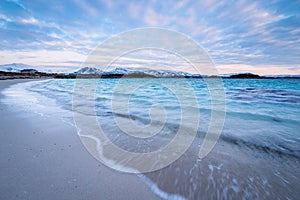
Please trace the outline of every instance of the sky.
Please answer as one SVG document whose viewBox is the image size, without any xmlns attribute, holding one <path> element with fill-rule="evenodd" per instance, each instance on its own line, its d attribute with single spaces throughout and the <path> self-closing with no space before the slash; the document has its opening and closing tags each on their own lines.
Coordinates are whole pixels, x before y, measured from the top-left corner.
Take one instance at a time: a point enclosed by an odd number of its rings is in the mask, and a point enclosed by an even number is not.
<svg viewBox="0 0 300 200">
<path fill-rule="evenodd" d="M 88 1 L 80 0 L 55 0 L 51 1 L 35 0 L 0 0 L 0 64 L 19 63 L 56 69 L 63 68 L 72 70 L 78 68 L 86 59 L 89 54 L 102 42 L 114 35 L 137 28 L 152 27 L 164 28 L 180 32 L 193 39 L 207 51 L 220 74 L 243 72 L 250 72 L 258 74 L 300 74 L 300 1 L 288 0 L 269 0 L 265 1 L 243 0 L 183 0 L 179 1 L 139 0 L 132 1 L 114 0 L 92 0 Z"/>
</svg>

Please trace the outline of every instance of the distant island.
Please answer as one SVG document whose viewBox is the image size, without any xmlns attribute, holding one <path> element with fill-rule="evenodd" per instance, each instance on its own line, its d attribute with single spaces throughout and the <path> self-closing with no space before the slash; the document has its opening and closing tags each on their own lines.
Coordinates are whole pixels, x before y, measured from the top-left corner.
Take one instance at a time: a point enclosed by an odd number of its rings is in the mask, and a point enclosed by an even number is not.
<svg viewBox="0 0 300 200">
<path fill-rule="evenodd" d="M 166 70 L 157 70 L 145 68 L 146 69 L 134 68 L 123 68 L 117 67 L 110 71 L 103 71 L 99 69 L 90 67 L 85 67 L 78 70 L 74 72 L 69 73 L 47 72 L 41 72 L 28 65 L 20 64 L 13 63 L 13 64 L 0 65 L 0 80 L 11 79 L 47 79 L 51 78 L 62 79 L 88 78 L 120 78 L 124 77 L 129 78 L 214 78 L 237 79 L 271 79 L 294 78 L 300 79 L 300 75 L 277 75 L 261 76 L 256 74 L 248 73 L 227 74 L 223 75 L 214 75 L 210 76 L 197 74 L 192 74 L 185 72 L 174 71 Z"/>
</svg>

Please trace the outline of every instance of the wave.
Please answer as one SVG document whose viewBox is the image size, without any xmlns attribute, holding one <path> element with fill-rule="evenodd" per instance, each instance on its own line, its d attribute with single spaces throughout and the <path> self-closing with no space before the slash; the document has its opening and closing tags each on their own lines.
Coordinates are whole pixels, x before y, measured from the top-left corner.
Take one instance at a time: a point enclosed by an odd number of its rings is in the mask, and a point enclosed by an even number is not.
<svg viewBox="0 0 300 200">
<path fill-rule="evenodd" d="M 276 141 L 282 141 L 282 135 L 287 134 L 293 142 L 297 141 L 297 131 L 294 133 L 286 132 L 297 128 L 300 121 L 299 115 L 297 118 L 298 110 L 288 107 L 288 116 L 284 112 L 281 116 L 279 111 L 275 114 L 271 110 L 279 107 L 267 107 L 268 110 L 260 110 L 258 106 L 251 104 L 254 102 L 250 101 L 235 101 L 237 108 L 232 105 L 227 105 L 226 116 L 227 124 L 225 124 L 227 131 L 231 132 L 232 128 L 241 127 L 250 120 L 255 122 L 258 132 L 260 127 L 268 126 L 275 135 L 266 145 L 262 145 L 259 139 L 254 139 L 248 138 L 242 139 L 242 133 L 237 133 L 237 137 L 222 134 L 221 139 L 227 142 L 241 146 L 243 145 L 251 148 L 270 153 L 274 153 L 280 155 L 290 155 L 299 158 L 299 151 L 295 148 L 290 148 L 285 145 L 275 145 Z M 137 107 L 138 111 L 128 114 L 121 113 L 111 111 L 105 103 L 111 100 L 110 95 L 98 95 L 93 99 L 87 99 L 88 101 L 95 100 L 97 104 L 81 104 L 80 106 L 84 107 L 90 105 L 96 106 L 96 114 L 100 117 L 113 117 L 113 115 L 131 120 L 135 120 L 145 125 L 151 123 L 158 126 L 165 125 L 164 134 L 176 133 L 181 122 L 177 120 L 176 116 L 172 116 L 163 125 L 161 121 L 152 121 L 149 115 L 144 113 L 142 108 L 147 107 L 151 107 L 151 102 L 149 102 L 146 96 L 135 99 L 133 103 Z M 73 82 L 65 84 L 59 80 L 48 80 L 31 84 L 28 90 L 39 93 L 56 100 L 63 109 L 72 110 Z M 284 98 L 291 97 L 300 98 L 300 94 L 298 91 L 277 89 L 246 87 L 244 88 L 230 89 L 228 97 L 230 101 L 236 97 L 240 97 L 245 100 L 245 97 L 250 97 L 254 99 L 267 99 L 277 102 L 285 101 Z M 206 127 L 209 123 L 212 110 L 209 104 L 202 104 L 198 106 L 181 105 L 193 112 L 197 109 L 200 111 L 200 120 Z M 171 102 L 165 102 L 169 97 L 161 96 L 165 98 L 159 100 L 167 111 L 181 110 L 180 106 Z M 203 130 L 198 130 L 197 138 L 203 136 Z M 277 104 L 286 109 L 288 105 Z M 121 93 L 118 95 L 130 95 Z M 282 127 L 290 127 L 288 130 Z M 277 96 L 282 99 L 276 100 Z M 242 104 L 247 102 L 247 106 Z M 201 96 L 201 98 L 210 98 L 206 97 Z M 90 113 L 81 113 L 88 115 Z M 283 129 L 277 130 L 278 127 Z M 277 95 L 276 98 L 272 97 Z M 258 94 L 260 96 L 254 96 Z"/>
<path fill-rule="evenodd" d="M 293 150 L 285 146 L 281 145 L 282 144 L 277 145 L 277 149 L 274 145 L 274 147 L 260 144 L 254 142 L 248 141 L 232 136 L 222 134 L 221 137 L 222 140 L 229 143 L 240 146 L 241 147 L 245 147 L 245 146 L 252 149 L 264 152 L 270 154 L 276 154 L 280 156 L 284 156 L 282 155 L 294 157 L 300 159 L 300 151 L 296 150 Z"/>
<path fill-rule="evenodd" d="M 248 112 L 241 112 L 235 111 L 228 109 L 226 109 L 225 112 L 226 112 L 226 116 L 231 117 L 248 120 L 263 121 L 273 122 L 280 123 L 295 124 L 299 124 L 300 122 L 300 116 L 298 121 L 298 119 L 292 119 L 275 116 L 265 114 L 261 114 L 257 112 L 256 113 Z M 224 112 L 221 110 L 215 110 L 207 108 L 202 107 L 198 108 L 199 107 L 185 106 L 192 110 L 195 109 L 199 109 L 200 113 L 200 115 L 202 114 L 209 115 L 212 111 L 217 112 Z M 176 107 L 179 109 L 180 109 L 180 107 Z"/>
<path fill-rule="evenodd" d="M 276 116 L 267 115 L 255 113 L 247 112 L 228 111 L 227 111 L 226 110 L 226 115 L 230 117 L 230 116 L 242 119 L 250 120 L 261 121 L 266 121 L 280 123 L 297 124 L 299 123 L 299 121 L 294 119 L 283 118 Z"/>
<path fill-rule="evenodd" d="M 300 92 L 295 90 L 274 89 L 270 88 L 259 88 L 247 87 L 245 88 L 233 88 L 226 92 L 227 96 L 231 99 L 234 100 L 252 102 L 257 102 L 276 103 L 299 104 L 300 104 Z"/>
<path fill-rule="evenodd" d="M 245 140 L 240 138 L 234 137 L 236 136 L 222 134 L 220 139 L 221 139 L 226 142 L 228 142 L 235 145 L 242 146 L 240 147 L 245 146 L 249 148 L 253 149 L 267 153 L 270 153 L 280 155 L 286 155 L 291 156 L 296 158 L 300 158 L 300 151 L 291 149 L 281 144 L 275 145 L 277 144 L 272 144 L 277 146 L 270 146 L 260 144 L 254 141 L 252 142 L 249 140 Z M 129 120 L 138 120 L 141 122 L 146 124 L 145 121 L 146 119 L 136 115 L 119 113 L 113 113 L 114 115 L 125 118 Z M 175 131 L 177 130 L 179 125 L 174 123 L 167 123 L 163 124 L 170 130 L 175 132 L 172 133 L 176 133 Z M 202 136 L 206 134 L 204 132 L 198 131 L 196 137 L 204 137 Z M 161 125 L 161 121 L 157 121 L 157 124 Z M 189 127 L 184 127 L 187 128 Z"/>
</svg>

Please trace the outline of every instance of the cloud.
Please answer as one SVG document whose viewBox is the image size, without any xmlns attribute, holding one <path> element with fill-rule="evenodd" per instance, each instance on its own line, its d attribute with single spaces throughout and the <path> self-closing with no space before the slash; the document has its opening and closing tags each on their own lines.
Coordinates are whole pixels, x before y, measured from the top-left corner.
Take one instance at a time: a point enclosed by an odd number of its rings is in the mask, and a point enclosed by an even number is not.
<svg viewBox="0 0 300 200">
<path fill-rule="evenodd" d="M 235 66 L 239 64 L 247 66 L 293 66 L 298 67 L 300 54 L 300 13 L 299 8 L 300 2 L 294 1 L 287 3 L 287 0 L 267 1 L 253 1 L 249 0 L 229 1 L 205 0 L 201 1 L 187 0 L 175 2 L 170 0 L 141 2 L 136 0 L 130 1 L 122 1 L 98 0 L 86 1 L 72 0 L 43 2 L 38 0 L 24 1 L 16 1 L 1 0 L 0 5 L 0 25 L 1 51 L 11 51 L 22 52 L 49 51 L 74 52 L 81 55 L 86 55 L 101 42 L 113 35 L 131 29 L 152 26 L 176 30 L 190 36 L 207 50 L 214 62 L 218 65 L 230 65 Z M 10 56 L 11 62 L 15 62 L 14 58 Z"/>
<path fill-rule="evenodd" d="M 83 8 L 84 11 L 87 15 L 95 17 L 96 16 L 98 16 L 98 10 L 89 3 L 89 1 L 75 0 L 74 1 L 79 7 Z"/>
<path fill-rule="evenodd" d="M 221 74 L 238 73 L 248 73 L 248 72 L 261 75 L 268 75 L 272 74 L 277 75 L 285 75 L 296 74 L 300 74 L 300 65 L 255 65 L 235 64 L 231 64 L 229 65 L 217 65 L 216 68 L 217 68 L 219 73 Z"/>
<path fill-rule="evenodd" d="M 41 50 L 19 51 L 2 50 L 1 52 L 0 50 L 0 59 L 1 64 L 4 64 L 11 63 L 13 59 L 15 63 L 25 63 L 31 65 L 45 65 L 50 64 L 58 66 L 65 66 L 67 62 L 71 67 L 75 62 L 75 64 L 84 62 L 86 58 L 86 56 L 73 51 L 69 51 Z M 71 62 L 72 60 L 73 64 L 70 64 Z"/>
</svg>

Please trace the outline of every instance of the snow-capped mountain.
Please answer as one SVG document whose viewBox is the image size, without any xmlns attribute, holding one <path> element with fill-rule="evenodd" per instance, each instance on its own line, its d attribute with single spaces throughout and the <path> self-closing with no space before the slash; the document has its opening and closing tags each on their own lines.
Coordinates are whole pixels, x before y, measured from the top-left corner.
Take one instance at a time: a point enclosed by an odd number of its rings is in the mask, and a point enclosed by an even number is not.
<svg viewBox="0 0 300 200">
<path fill-rule="evenodd" d="M 122 68 L 118 67 L 113 69 L 114 70 L 107 71 L 103 71 L 99 69 L 95 68 L 85 67 L 75 72 L 75 74 L 83 74 L 110 75 L 133 75 L 131 76 L 137 75 L 141 75 L 157 77 L 168 77 L 187 76 L 191 76 L 191 74 L 185 72 L 181 72 L 165 70 L 159 70 L 144 68 Z"/>
<path fill-rule="evenodd" d="M 73 73 L 76 74 L 95 74 L 99 75 L 103 74 L 103 71 L 99 69 L 95 68 L 85 67 L 80 69 L 77 71 Z"/>
<path fill-rule="evenodd" d="M 19 72 L 24 69 L 34 69 L 34 67 L 32 66 L 20 63 L 11 63 L 13 64 L 8 64 L 0 65 L 0 71 L 9 72 Z"/>
<path fill-rule="evenodd" d="M 101 69 L 92 67 L 84 67 L 70 74 L 82 74 L 86 75 L 90 74 L 95 75 L 122 75 L 143 76 L 164 77 L 171 77 L 186 76 L 190 76 L 193 75 L 185 72 L 174 71 L 168 70 L 160 70 L 145 68 L 126 68 L 118 67 L 111 69 L 113 70 L 102 71 Z M 69 74 L 69 72 L 57 72 L 57 70 L 56 70 L 46 69 L 45 67 L 33 66 L 20 63 L 11 63 L 13 64 L 8 64 L 0 65 L 0 71 L 9 72 L 21 72 L 21 70 L 26 69 L 38 69 L 42 68 L 44 70 L 37 70 L 48 73 L 52 73 Z M 53 67 L 53 69 L 56 69 L 56 67 Z"/>
<path fill-rule="evenodd" d="M 122 68 L 118 67 L 112 70 L 103 72 L 103 74 L 108 75 L 116 74 L 120 74 L 127 75 L 133 72 L 134 71 L 130 68 Z"/>
<path fill-rule="evenodd" d="M 109 75 L 117 74 L 132 75 L 146 75 L 156 77 L 169 77 L 186 76 L 191 76 L 191 74 L 184 72 L 173 71 L 167 70 L 160 70 L 145 68 L 119 68 L 119 67 L 109 71 L 102 72 L 104 73 L 102 74 Z"/>
<path fill-rule="evenodd" d="M 199 74 L 192 74 L 185 72 L 180 71 L 162 70 L 158 69 L 140 68 L 130 68 L 116 67 L 111 70 L 104 71 L 98 68 L 90 67 L 85 67 L 78 70 L 72 73 L 69 72 L 76 67 L 72 66 L 33 66 L 20 63 L 14 63 L 8 64 L 0 65 L 0 71 L 9 72 L 20 72 L 25 69 L 39 69 L 38 72 L 44 72 L 49 74 L 54 73 L 75 76 L 78 74 L 91 75 L 101 75 L 112 76 L 117 75 L 117 77 L 124 75 L 128 75 L 134 77 L 189 77 L 199 78 L 203 77 Z M 260 78 L 300 78 L 300 75 L 265 75 Z M 232 76 L 245 75 L 256 75 L 251 73 L 231 73 L 229 74 L 222 74 L 218 75 L 219 77 L 228 78 Z"/>
<path fill-rule="evenodd" d="M 11 64 L 6 64 L 0 65 L 0 71 L 9 72 L 21 72 L 21 70 L 26 69 L 34 69 L 40 72 L 49 73 L 69 74 L 69 73 L 74 71 L 74 69 L 78 69 L 80 67 L 72 66 L 54 66 L 56 65 L 51 66 L 47 65 L 48 66 L 34 66 L 21 63 L 13 63 Z"/>
</svg>

